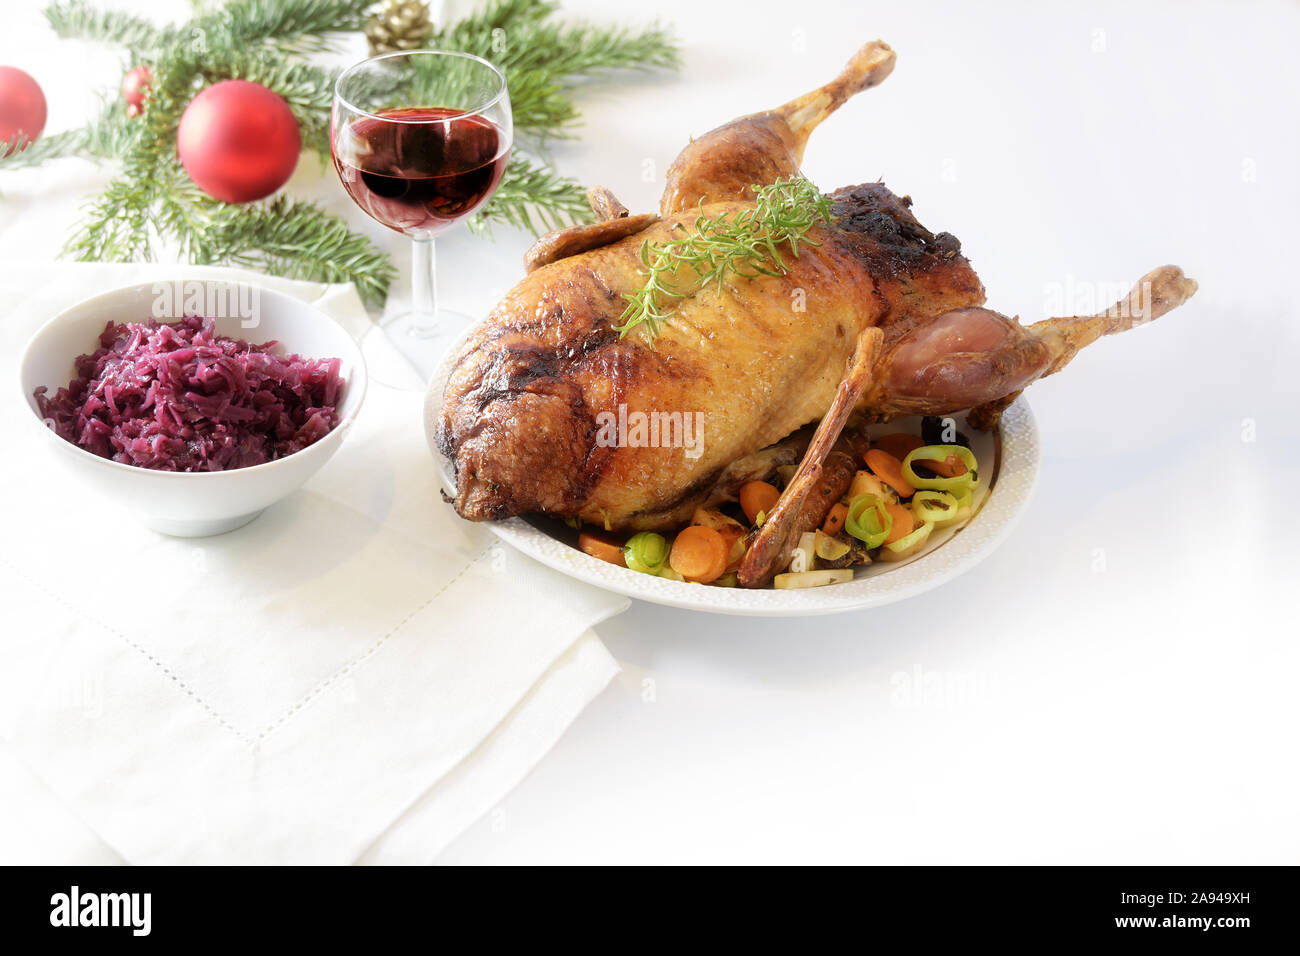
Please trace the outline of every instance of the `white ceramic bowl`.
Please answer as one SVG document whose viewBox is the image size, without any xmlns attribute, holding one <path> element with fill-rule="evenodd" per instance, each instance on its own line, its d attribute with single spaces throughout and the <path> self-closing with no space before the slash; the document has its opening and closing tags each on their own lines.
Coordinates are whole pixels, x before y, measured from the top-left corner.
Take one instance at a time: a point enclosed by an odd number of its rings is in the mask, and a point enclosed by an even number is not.
<svg viewBox="0 0 1300 956">
<path fill-rule="evenodd" d="M 187 537 L 207 536 L 234 530 L 255 518 L 262 510 L 297 489 L 336 452 L 359 411 L 368 382 L 364 363 L 355 341 L 341 325 L 312 306 L 290 296 L 244 283 L 201 280 L 202 287 L 226 296 L 226 302 L 256 303 L 255 320 L 242 318 L 240 309 L 227 308 L 230 317 L 215 317 L 216 332 L 256 343 L 277 340 L 282 351 L 310 358 L 339 357 L 345 385 L 339 410 L 340 422 L 328 435 L 301 451 L 272 462 L 223 472 L 187 473 L 157 471 L 104 459 L 60 438 L 42 419 L 32 392 L 44 384 L 50 395 L 73 380 L 76 357 L 93 351 L 107 322 L 142 322 L 153 315 L 159 286 L 149 283 L 112 290 L 79 303 L 51 319 L 30 339 L 19 364 L 19 385 L 32 415 L 31 427 L 40 431 L 55 457 L 83 479 L 87 486 L 131 510 L 148 526 L 165 534 Z M 160 321 L 178 320 L 180 309 L 159 314 Z"/>
</svg>

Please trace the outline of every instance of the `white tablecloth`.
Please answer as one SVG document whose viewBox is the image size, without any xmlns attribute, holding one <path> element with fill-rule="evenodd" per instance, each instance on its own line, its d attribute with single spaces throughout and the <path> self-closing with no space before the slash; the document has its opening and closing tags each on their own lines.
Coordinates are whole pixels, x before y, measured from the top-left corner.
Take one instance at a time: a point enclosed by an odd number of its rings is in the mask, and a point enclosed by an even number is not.
<svg viewBox="0 0 1300 956">
<path fill-rule="evenodd" d="M 623 670 L 529 778 L 439 857 L 449 862 L 772 860 L 882 862 L 1294 862 L 1300 855 L 1295 626 L 1289 603 L 1298 513 L 1283 502 L 1300 473 L 1293 412 L 1300 404 L 1300 317 L 1292 291 L 1291 220 L 1300 203 L 1296 36 L 1300 18 L 1292 2 L 928 3 L 706 3 L 666 0 L 627 19 L 661 17 L 683 40 L 686 66 L 678 77 L 615 79 L 585 86 L 580 140 L 555 149 L 565 172 L 612 188 L 635 212 L 655 208 L 667 165 L 685 141 L 734 116 L 782 103 L 824 81 L 860 42 L 880 36 L 900 54 L 895 74 L 832 117 L 810 140 L 804 170 L 826 189 L 878 179 L 913 198 L 921 222 L 959 236 L 988 290 L 990 306 L 1033 322 L 1058 302 L 1175 261 L 1201 282 L 1196 299 L 1154 326 L 1090 348 L 1062 375 L 1028 392 L 1043 434 L 1044 470 L 1026 518 L 992 559 L 931 595 L 869 613 L 803 622 L 706 617 L 640 604 L 599 628 Z M 8 8 L 0 59 L 37 73 L 51 98 L 51 130 L 76 123 L 120 72 L 119 57 L 49 39 L 23 3 Z M 97 174 L 72 162 L 64 170 L 0 182 L 0 256 L 55 254 Z M 0 777 L 0 842 L 24 859 L 95 860 L 112 856 L 19 765 Z M 457 235 L 440 243 L 444 295 L 452 306 L 478 314 L 518 277 L 524 238 L 500 230 L 495 246 Z M 293 186 L 373 229 L 305 159 Z M 616 15 L 604 0 L 564 0 L 565 10 L 605 20 Z M 121 0 L 129 8 L 183 16 L 163 0 Z"/>
<path fill-rule="evenodd" d="M 174 539 L 150 531 L 96 496 L 80 474 L 65 473 L 12 383 L 25 336 L 65 304 L 173 271 L 159 267 L 31 263 L 0 266 L 0 299 L 9 306 L 0 334 L 1 375 L 12 384 L 0 401 L 6 468 L 0 471 L 0 603 L 6 611 L 0 659 L 0 729 L 15 754 L 128 862 L 427 862 L 462 829 L 492 806 L 530 769 L 617 669 L 589 627 L 626 607 L 626 600 L 570 581 L 503 547 L 486 531 L 461 520 L 442 502 L 420 422 L 422 393 L 375 386 L 338 454 L 302 488 L 239 530 L 206 539 Z M 368 322 L 352 287 L 268 281 L 354 326 Z M 225 270 L 196 270 L 187 274 L 226 278 Z"/>
</svg>

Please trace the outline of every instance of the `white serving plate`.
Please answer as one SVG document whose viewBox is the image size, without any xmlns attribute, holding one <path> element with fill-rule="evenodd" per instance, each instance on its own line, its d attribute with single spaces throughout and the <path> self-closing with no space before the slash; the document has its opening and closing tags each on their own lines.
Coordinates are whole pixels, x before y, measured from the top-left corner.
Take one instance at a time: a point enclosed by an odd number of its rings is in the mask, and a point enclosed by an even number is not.
<svg viewBox="0 0 1300 956">
<path fill-rule="evenodd" d="M 977 514 L 962 528 L 936 530 L 923 552 L 902 563 L 879 562 L 857 570 L 853 581 L 819 588 L 790 590 L 725 588 L 653 577 L 595 559 L 576 548 L 577 533 L 558 520 L 536 516 L 483 523 L 501 540 L 542 563 L 587 584 L 646 601 L 680 608 L 736 615 L 765 616 L 799 616 L 834 613 L 880 606 L 924 593 L 964 573 L 994 551 L 1026 508 L 1037 478 L 1040 461 L 1039 437 L 1031 410 L 1023 396 L 1005 411 L 998 431 L 984 434 L 966 426 L 966 415 L 955 415 L 959 429 L 971 439 L 972 449 L 980 464 L 981 484 L 976 493 Z M 452 466 L 433 444 L 434 430 L 453 356 L 460 350 L 457 340 L 439 364 L 431 381 L 425 412 L 426 434 L 445 489 L 455 494 Z M 920 418 L 904 418 L 869 429 L 874 436 L 903 430 L 919 434 Z"/>
</svg>

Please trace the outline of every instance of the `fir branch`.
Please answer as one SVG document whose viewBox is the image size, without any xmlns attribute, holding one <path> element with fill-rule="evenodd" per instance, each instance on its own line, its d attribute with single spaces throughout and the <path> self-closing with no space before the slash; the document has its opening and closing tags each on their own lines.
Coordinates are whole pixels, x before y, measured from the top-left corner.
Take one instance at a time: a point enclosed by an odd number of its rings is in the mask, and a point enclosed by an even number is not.
<svg viewBox="0 0 1300 956">
<path fill-rule="evenodd" d="M 79 261 L 154 261 L 149 214 L 153 205 L 151 184 L 144 187 L 124 176 L 111 181 L 91 207 L 84 224 L 69 240 L 63 252 Z"/>
<path fill-rule="evenodd" d="M 201 16 L 183 26 L 159 27 L 146 20 L 120 11 L 99 9 L 82 0 L 57 0 L 45 9 L 46 18 L 59 36 L 125 47 L 138 57 L 152 54 L 177 41 L 188 42 L 197 49 L 272 45 L 283 53 L 310 53 L 336 49 L 336 34 L 361 30 L 374 0 L 236 0 Z"/>
<path fill-rule="evenodd" d="M 517 139 L 521 134 L 531 144 L 543 149 L 548 140 L 569 138 L 573 127 L 579 122 L 580 114 L 571 97 L 561 84 L 544 71 L 531 71 L 520 74 L 510 74 L 508 80 L 514 129 Z"/>
<path fill-rule="evenodd" d="M 142 18 L 119 11 L 100 10 L 81 0 L 57 0 L 46 8 L 44 12 L 48 22 L 58 36 L 126 47 L 135 54 L 141 54 L 159 49 L 167 37 L 167 31 Z"/>
<path fill-rule="evenodd" d="M 427 44 L 430 48 L 445 49 L 458 49 L 464 52 L 474 52 L 478 49 L 490 49 L 496 31 L 510 31 L 516 29 L 525 29 L 543 21 L 558 10 L 558 4 L 549 0 L 492 0 L 473 13 L 452 24 L 446 25 L 432 34 Z"/>
<path fill-rule="evenodd" d="M 535 162 L 517 153 L 511 160 L 506 173 L 496 192 L 485 206 L 468 220 L 468 226 L 476 235 L 490 237 L 492 224 L 502 223 L 537 234 L 578 222 L 589 221 L 592 217 L 584 188 L 575 180 L 560 175 L 548 167 Z"/>
<path fill-rule="evenodd" d="M 639 31 L 580 22 L 561 24 L 548 22 L 557 5 L 547 0 L 495 0 L 477 13 L 432 35 L 427 43 L 430 48 L 458 50 L 485 58 L 507 74 L 515 129 L 543 148 L 548 137 L 566 138 L 580 116 L 571 95 L 572 81 L 614 69 L 677 68 L 681 60 L 672 35 L 658 25 Z"/>
<path fill-rule="evenodd" d="M 188 24 L 160 27 L 126 13 L 96 10 L 83 0 L 54 0 L 45 13 L 57 34 L 126 47 L 134 62 L 148 62 L 156 76 L 142 115 L 130 120 L 116 99 L 95 122 L 79 130 L 48 136 L 0 161 L 0 170 L 30 166 L 59 155 L 121 158 L 122 170 L 92 205 L 82 229 L 70 239 L 65 253 L 89 260 L 152 260 L 158 239 L 176 240 L 182 256 L 196 263 L 235 263 L 322 282 L 353 281 L 368 304 L 381 304 L 397 271 L 378 247 L 317 206 L 284 198 L 234 207 L 210 198 L 191 181 L 176 158 L 176 131 L 182 112 L 202 88 L 228 78 L 259 82 L 283 96 L 298 120 L 305 144 L 325 154 L 335 74 L 300 61 L 299 55 L 332 48 L 335 33 L 361 30 L 374 0 L 237 0 L 224 6 L 209 4 Z M 430 37 L 429 46 L 480 54 L 504 68 L 511 88 L 516 132 L 540 147 L 549 136 L 567 136 L 579 117 L 571 96 L 573 82 L 609 69 L 675 67 L 678 57 L 672 38 L 658 26 L 643 31 L 550 21 L 558 6 L 550 0 L 497 0 Z M 485 235 L 498 222 L 536 233 L 591 218 L 581 185 L 517 151 L 495 196 L 469 223 L 474 232 Z"/>
<path fill-rule="evenodd" d="M 430 48 L 459 50 L 481 56 L 501 68 L 513 83 L 516 74 L 538 69 L 554 79 L 570 79 L 613 69 L 678 68 L 681 58 L 671 32 L 657 25 L 639 31 L 582 22 L 557 23 L 548 21 L 559 5 L 549 0 L 495 0 L 477 13 L 432 35 L 427 43 Z"/>
<path fill-rule="evenodd" d="M 286 277 L 327 283 L 354 282 L 365 304 L 381 306 L 398 272 L 387 255 L 364 236 L 351 232 L 343 221 L 314 204 L 281 196 L 268 204 L 241 207 L 215 206 L 209 226 L 198 233 L 189 250 L 191 261 L 197 264 L 226 263 L 258 268 Z"/>
<path fill-rule="evenodd" d="M 552 76 L 572 79 L 617 69 L 674 69 L 680 67 L 680 55 L 669 31 L 657 25 L 638 31 L 625 28 L 579 22 L 570 24 L 544 23 L 528 28 L 519 36 L 506 35 L 493 61 L 505 71 L 541 70 Z"/>
<path fill-rule="evenodd" d="M 334 50 L 337 46 L 336 34 L 361 31 L 375 0 L 236 0 L 194 20 L 188 27 L 190 33 L 202 36 L 209 45 L 220 46 L 227 42 L 237 47 L 270 45 L 285 54 L 303 54 Z"/>
<path fill-rule="evenodd" d="M 94 122 L 78 129 L 43 136 L 31 143 L 25 149 L 7 154 L 8 147 L 17 145 L 18 136 L 7 144 L 0 144 L 0 171 L 35 166 L 50 159 L 75 156 L 97 160 L 115 159 L 126 150 L 137 132 L 121 103 L 108 105 Z"/>
</svg>

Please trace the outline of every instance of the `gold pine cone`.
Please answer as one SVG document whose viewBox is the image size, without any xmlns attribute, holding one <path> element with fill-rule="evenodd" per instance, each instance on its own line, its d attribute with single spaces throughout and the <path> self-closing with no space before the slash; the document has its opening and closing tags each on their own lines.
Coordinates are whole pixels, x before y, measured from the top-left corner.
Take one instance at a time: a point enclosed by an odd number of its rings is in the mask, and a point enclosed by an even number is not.
<svg viewBox="0 0 1300 956">
<path fill-rule="evenodd" d="M 366 22 L 365 31 L 371 55 L 419 48 L 433 31 L 428 4 L 419 0 L 390 0 Z"/>
</svg>

